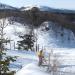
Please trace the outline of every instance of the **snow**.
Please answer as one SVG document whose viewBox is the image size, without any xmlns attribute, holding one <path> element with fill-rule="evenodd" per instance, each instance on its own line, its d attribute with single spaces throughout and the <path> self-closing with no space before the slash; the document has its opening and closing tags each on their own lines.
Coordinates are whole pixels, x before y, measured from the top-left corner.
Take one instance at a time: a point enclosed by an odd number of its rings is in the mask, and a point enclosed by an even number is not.
<svg viewBox="0 0 75 75">
<path fill-rule="evenodd" d="M 60 64 L 61 69 L 60 70 L 64 72 L 70 72 L 75 73 L 75 49 L 73 48 L 69 49 L 71 48 L 65 49 L 67 48 L 54 48 L 53 51 L 53 53 L 59 55 L 58 60 Z M 48 52 L 49 52 L 49 51 L 48 50 Z"/>
<path fill-rule="evenodd" d="M 11 62 L 10 67 L 9 65 L 10 70 L 14 70 L 17 71 L 23 67 L 24 66 L 30 63 L 32 63 L 32 62 L 37 60 L 37 58 L 35 54 L 34 53 L 34 52 L 29 51 L 25 51 L 21 50 L 23 51 L 17 50 L 7 50 L 6 52 L 7 56 L 12 56 L 12 57 L 16 56 L 17 58 L 15 62 Z"/>
<path fill-rule="evenodd" d="M 36 31 L 38 36 L 36 37 L 38 38 L 37 43 L 38 44 L 40 45 L 40 50 L 42 47 L 43 46 L 45 48 L 46 52 L 49 52 L 46 54 L 48 57 L 48 53 L 51 51 L 49 50 L 53 50 L 53 53 L 58 55 L 58 59 L 60 64 L 59 68 L 60 66 L 60 71 L 66 72 L 70 72 L 74 73 L 74 75 L 75 75 L 75 49 L 74 50 L 75 46 L 75 37 L 72 31 L 68 29 L 63 28 L 63 30 L 62 32 L 61 27 L 57 27 L 59 26 L 54 24 L 55 23 L 49 22 L 45 22 L 44 24 L 46 25 L 41 27 L 42 28 L 36 29 Z M 7 31 L 6 36 L 7 37 L 12 40 L 14 40 L 11 42 L 12 46 L 11 47 L 13 48 L 10 50 L 10 46 L 10 45 L 6 45 L 9 46 L 9 47 L 7 47 L 9 50 L 6 51 L 6 54 L 9 56 L 17 56 L 17 58 L 15 62 L 11 62 L 9 66 L 9 69 L 12 70 L 16 71 L 16 75 L 50 75 L 50 74 L 47 70 L 46 68 L 40 67 L 38 65 L 38 59 L 36 53 L 31 51 L 19 50 L 14 50 L 13 45 L 14 45 L 13 42 L 14 41 L 15 41 L 17 45 L 17 41 L 21 39 L 16 35 L 15 31 L 17 32 L 21 32 L 25 33 L 27 31 L 28 32 L 29 32 L 28 29 L 28 27 L 26 31 L 24 30 L 23 27 L 17 26 L 15 26 L 20 24 L 19 23 L 15 23 L 15 25 L 8 26 L 7 27 L 5 30 L 6 33 Z M 49 29 L 49 31 L 44 30 L 43 32 L 42 29 L 44 28 L 46 27 L 44 26 L 49 26 L 50 31 Z M 62 37 L 59 35 L 63 32 L 64 34 L 64 36 Z M 69 38 L 71 40 L 68 40 L 68 36 Z M 72 75 L 71 73 L 70 75 Z"/>
<path fill-rule="evenodd" d="M 59 60 L 61 64 L 60 65 L 60 70 L 59 70 L 62 74 L 62 72 L 65 73 L 65 75 L 74 75 L 75 73 L 75 57 L 74 59 L 75 55 L 75 50 L 74 52 L 75 49 L 68 49 L 62 48 L 64 49 L 59 48 L 61 49 L 58 48 L 57 49 L 53 49 L 53 53 L 56 54 L 60 55 Z M 15 75 L 48 75 L 52 74 L 48 72 L 47 69 L 48 68 L 43 67 L 45 68 L 41 67 L 39 67 L 37 62 L 39 61 L 36 59 L 38 57 L 35 57 L 36 61 L 33 60 L 32 62 L 24 65 L 21 69 L 17 71 Z M 25 61 L 23 59 L 22 62 L 24 61 L 25 62 L 27 62 L 27 58 Z M 29 61 L 31 61 L 30 59 Z M 32 54 L 31 55 L 32 57 Z M 28 55 L 27 56 L 28 58 Z M 35 54 L 35 56 L 36 56 L 36 55 Z M 29 56 L 29 58 L 30 58 L 30 57 Z M 67 73 L 68 74 L 66 74 L 66 73 Z"/>
<path fill-rule="evenodd" d="M 40 68 L 38 65 L 38 59 L 36 53 L 31 51 L 27 51 L 21 50 L 22 51 L 18 50 L 7 50 L 6 52 L 8 56 L 17 56 L 17 60 L 15 62 L 11 62 L 10 67 L 9 65 L 10 70 L 15 70 L 16 72 L 16 74 L 14 75 L 50 75 L 50 74 L 47 70 L 47 66 L 46 68 L 41 66 Z M 58 59 L 60 64 L 59 63 L 60 67 L 59 65 L 60 70 L 58 70 L 64 73 L 65 72 L 66 73 L 70 73 L 65 75 L 74 75 L 75 73 L 75 49 L 70 48 L 72 49 L 68 48 L 50 48 L 50 49 L 49 51 L 49 49 L 44 52 L 47 53 L 47 57 L 48 55 L 48 54 L 50 51 L 51 50 L 53 50 L 53 54 L 57 54 L 58 55 Z"/>
<path fill-rule="evenodd" d="M 58 25 L 52 22 L 45 22 L 40 29 L 36 30 L 36 34 L 38 35 L 37 38 L 38 38 L 37 42 L 40 46 L 40 47 L 44 46 L 43 47 L 58 48 L 75 48 L 75 44 L 74 46 L 75 42 L 75 37 L 72 31 L 68 29 L 64 28 L 63 29 Z M 50 27 L 49 28 L 49 29 L 47 32 L 45 29 L 46 26 Z M 60 35 L 63 34 L 63 36 Z M 42 32 L 42 30 L 43 30 L 43 31 Z"/>
<path fill-rule="evenodd" d="M 44 22 L 42 27 L 41 27 L 37 29 L 36 30 L 35 36 L 37 33 L 37 39 L 38 37 L 37 41 L 37 45 L 38 43 L 41 49 L 44 45 L 44 47 L 48 47 L 48 46 L 52 48 L 75 48 L 75 44 L 74 46 L 75 42 L 75 37 L 72 31 L 68 29 L 64 28 L 63 27 L 63 31 L 60 26 L 52 22 Z M 14 40 L 12 41 L 11 42 L 11 46 L 14 50 L 14 41 L 16 45 L 17 48 L 17 41 L 21 40 L 18 36 L 22 34 L 26 34 L 27 31 L 27 33 L 30 32 L 28 28 L 26 27 L 25 27 L 19 23 L 15 22 L 15 24 L 14 25 L 10 25 L 5 28 L 6 37 L 11 40 Z M 49 30 L 48 31 L 44 30 L 47 25 L 49 28 Z M 8 49 L 10 49 L 10 44 L 7 45 Z M 63 33 L 63 36 L 60 35 Z M 43 30 L 45 31 L 42 31 Z"/>
<path fill-rule="evenodd" d="M 42 71 L 44 70 L 40 70 L 40 67 L 35 64 L 37 63 L 32 63 L 30 64 L 29 64 L 21 69 L 20 71 L 15 74 L 16 75 L 50 75 L 48 73 L 44 72 Z"/>
<path fill-rule="evenodd" d="M 48 58 L 48 54 L 50 51 L 51 50 L 53 50 L 53 53 L 58 55 L 58 59 L 60 64 L 59 68 L 60 66 L 60 71 L 67 72 L 71 72 L 74 73 L 74 75 L 75 75 L 75 49 L 74 50 L 75 46 L 75 40 L 74 35 L 72 31 L 64 28 L 62 32 L 61 27 L 58 27 L 58 24 L 57 26 L 55 25 L 54 27 L 54 23 L 51 22 L 47 23 L 49 22 L 45 22 L 45 25 L 49 26 L 50 30 L 48 31 L 40 31 L 42 30 L 44 26 L 38 29 L 38 31 L 36 28 L 35 32 L 36 31 L 38 36 L 36 37 L 38 38 L 37 43 L 38 44 L 40 45 L 40 49 L 41 49 L 43 45 L 44 47 L 46 52 L 48 52 L 46 55 L 47 55 Z M 31 51 L 18 50 L 14 50 L 13 46 L 13 42 L 12 44 L 12 48 L 11 50 L 7 50 L 6 52 L 8 56 L 17 56 L 17 58 L 15 62 L 11 62 L 10 67 L 9 65 L 10 70 L 12 70 L 16 71 L 16 75 L 39 75 L 37 74 L 42 75 L 50 75 L 50 74 L 47 70 L 47 68 L 39 67 L 38 64 L 38 59 L 36 53 Z M 15 31 L 13 30 L 15 29 L 17 33 L 18 32 L 26 32 L 24 31 L 23 30 L 23 27 L 21 27 L 19 28 L 19 25 L 17 28 L 16 24 L 14 28 L 14 25 L 11 26 L 8 26 L 5 30 L 5 32 L 7 32 L 6 36 L 11 38 L 15 41 L 17 42 L 17 40 L 20 40 L 14 33 Z M 64 33 L 64 37 L 62 37 L 59 35 L 63 32 Z M 68 40 L 68 38 L 70 35 L 70 40 Z M 73 75 L 71 74 L 69 73 L 69 74 L 66 74 L 68 75 L 70 74 L 70 75 Z M 21 28 L 22 28 L 21 30 L 20 28 Z"/>
</svg>

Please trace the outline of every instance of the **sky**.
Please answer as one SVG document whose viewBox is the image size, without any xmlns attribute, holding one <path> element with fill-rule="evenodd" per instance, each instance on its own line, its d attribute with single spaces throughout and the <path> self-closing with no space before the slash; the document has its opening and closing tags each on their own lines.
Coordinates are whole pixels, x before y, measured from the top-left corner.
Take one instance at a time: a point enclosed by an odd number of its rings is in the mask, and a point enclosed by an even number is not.
<svg viewBox="0 0 75 75">
<path fill-rule="evenodd" d="M 69 9 L 74 9 L 75 11 L 75 0 L 0 0 L 0 2 L 6 4 L 16 7 L 29 6 L 34 5 L 47 6 L 55 8 Z"/>
</svg>

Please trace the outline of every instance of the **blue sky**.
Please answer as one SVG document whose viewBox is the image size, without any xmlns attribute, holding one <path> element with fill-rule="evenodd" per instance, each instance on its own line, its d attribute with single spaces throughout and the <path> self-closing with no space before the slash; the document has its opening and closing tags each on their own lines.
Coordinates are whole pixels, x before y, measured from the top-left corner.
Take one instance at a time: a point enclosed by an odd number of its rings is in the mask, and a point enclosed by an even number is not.
<svg viewBox="0 0 75 75">
<path fill-rule="evenodd" d="M 75 0 L 0 0 L 0 2 L 6 4 L 16 7 L 26 6 L 35 5 L 47 6 L 57 8 L 70 9 L 74 9 L 75 11 Z"/>
</svg>

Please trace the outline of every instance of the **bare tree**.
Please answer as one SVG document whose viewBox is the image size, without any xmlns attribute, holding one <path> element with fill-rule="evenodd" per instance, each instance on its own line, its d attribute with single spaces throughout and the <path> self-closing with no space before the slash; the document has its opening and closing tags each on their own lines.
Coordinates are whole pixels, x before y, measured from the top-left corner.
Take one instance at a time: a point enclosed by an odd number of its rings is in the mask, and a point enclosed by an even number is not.
<svg viewBox="0 0 75 75">
<path fill-rule="evenodd" d="M 48 56 L 48 71 L 51 72 L 52 75 L 59 75 L 57 74 L 60 69 L 59 68 L 60 64 L 59 57 L 59 55 L 55 53 L 54 52 L 52 48 Z"/>
</svg>

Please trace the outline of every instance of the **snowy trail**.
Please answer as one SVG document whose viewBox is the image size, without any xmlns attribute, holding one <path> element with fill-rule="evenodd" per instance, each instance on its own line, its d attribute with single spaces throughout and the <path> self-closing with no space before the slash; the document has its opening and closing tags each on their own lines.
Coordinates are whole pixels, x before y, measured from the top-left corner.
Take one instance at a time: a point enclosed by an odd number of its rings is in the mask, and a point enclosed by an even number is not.
<svg viewBox="0 0 75 75">
<path fill-rule="evenodd" d="M 50 75 L 39 68 L 41 67 L 37 66 L 37 63 L 32 63 L 30 64 L 29 64 L 21 69 L 21 70 L 16 73 L 15 75 Z"/>
<path fill-rule="evenodd" d="M 14 62 L 10 64 L 10 69 L 14 69 L 13 68 L 16 70 L 16 74 L 14 75 L 50 75 L 50 72 L 47 71 L 47 68 L 37 66 L 38 60 L 38 59 L 35 53 L 30 51 L 16 51 L 18 50 L 14 51 L 16 50 L 10 50 L 12 51 L 8 50 L 7 53 L 7 55 L 14 56 L 18 56 L 17 60 Z M 61 67 L 60 72 L 61 70 L 64 74 L 65 72 L 67 73 L 62 75 L 75 75 L 75 49 L 53 49 L 53 53 L 57 54 L 58 55 L 58 59 L 60 62 L 60 69 Z M 19 66 L 22 66 L 20 69 Z"/>
<path fill-rule="evenodd" d="M 16 71 L 20 70 L 21 68 L 33 62 L 37 61 L 38 58 L 37 57 L 35 53 L 30 51 L 25 51 L 21 50 L 23 51 L 15 50 L 7 50 L 7 52 L 6 52 L 8 56 L 17 56 L 17 58 L 15 62 L 11 62 L 11 65 L 10 63 L 9 67 L 12 72 L 13 70 Z"/>
<path fill-rule="evenodd" d="M 36 65 L 36 63 L 32 63 L 30 64 L 29 64 L 21 69 L 21 70 L 16 73 L 15 75 L 52 75 L 54 74 L 51 72 L 44 71 L 46 70 Z M 59 74 L 62 75 L 75 75 L 75 73 L 67 72 L 60 71 L 60 73 L 59 71 L 53 75 L 59 75 Z"/>
</svg>

